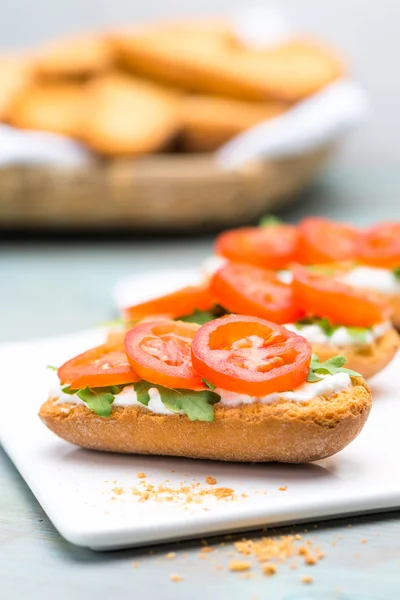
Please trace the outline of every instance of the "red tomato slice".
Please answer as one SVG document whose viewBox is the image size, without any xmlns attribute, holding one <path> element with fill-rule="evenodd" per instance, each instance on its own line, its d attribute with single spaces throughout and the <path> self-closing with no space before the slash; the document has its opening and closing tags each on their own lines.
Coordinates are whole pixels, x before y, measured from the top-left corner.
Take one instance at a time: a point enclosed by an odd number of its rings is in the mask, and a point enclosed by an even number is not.
<svg viewBox="0 0 400 600">
<path fill-rule="evenodd" d="M 194 368 L 206 379 L 218 387 L 231 391 L 260 397 L 271 393 L 291 390 L 302 384 L 307 379 L 312 351 L 308 341 L 278 325 L 256 317 L 231 315 L 210 322 L 202 326 L 196 334 L 192 346 L 192 357 Z"/>
<path fill-rule="evenodd" d="M 163 316 L 171 319 L 191 314 L 195 309 L 202 310 L 209 310 L 214 304 L 208 284 L 200 286 L 189 286 L 177 291 L 155 299 L 124 309 L 123 312 L 124 319 L 128 321 L 136 321 L 148 316 Z"/>
<path fill-rule="evenodd" d="M 191 343 L 200 325 L 196 324 L 165 320 L 165 321 L 140 323 L 128 332 L 125 339 L 125 348 L 129 361 L 133 368 L 144 380 L 171 388 L 204 389 L 201 378 L 193 368 L 191 358 Z"/>
<path fill-rule="evenodd" d="M 213 294 L 218 302 L 229 311 L 234 313 L 265 318 L 276 323 L 287 323 L 295 321 L 301 316 L 301 312 L 297 309 L 295 305 L 291 286 L 280 281 L 274 272 L 247 264 L 230 262 L 217 271 L 212 280 L 210 286 Z"/>
<path fill-rule="evenodd" d="M 374 266 L 379 267 L 392 269 L 400 266 L 400 223 L 381 223 L 367 230 L 360 240 L 357 248 L 358 258 L 361 262 Z"/>
<path fill-rule="evenodd" d="M 383 302 L 372 292 L 360 291 L 338 281 L 334 277 L 311 271 L 305 267 L 295 264 L 292 268 L 293 278 L 293 287 L 294 295 L 299 306 L 303 308 L 307 315 L 321 317 L 327 317 L 332 323 L 347 326 L 355 326 L 368 327 L 390 318 L 391 311 L 388 305 Z"/>
<path fill-rule="evenodd" d="M 87 386 L 92 387 L 100 387 L 132 383 L 141 379 L 134 373 L 121 344 L 115 345 L 104 344 L 87 351 L 77 356 L 63 364 L 58 370 L 58 376 L 61 382 L 69 384 L 72 389 L 81 389 Z"/>
<path fill-rule="evenodd" d="M 331 221 L 327 219 L 315 217 L 309 217 L 300 222 L 299 227 L 299 252 L 300 262 L 304 264 L 313 264 L 335 262 L 350 260 L 356 258 L 356 247 L 361 234 L 357 229 L 347 224 Z"/>
<path fill-rule="evenodd" d="M 242 262 L 265 268 L 277 270 L 286 268 L 289 263 L 297 260 L 297 249 L 298 235 L 296 227 L 291 225 L 281 225 L 279 224 L 262 227 L 256 227 L 240 228 L 227 231 L 219 235 L 216 240 L 215 247 L 217 254 L 221 255 L 234 262 Z"/>
</svg>

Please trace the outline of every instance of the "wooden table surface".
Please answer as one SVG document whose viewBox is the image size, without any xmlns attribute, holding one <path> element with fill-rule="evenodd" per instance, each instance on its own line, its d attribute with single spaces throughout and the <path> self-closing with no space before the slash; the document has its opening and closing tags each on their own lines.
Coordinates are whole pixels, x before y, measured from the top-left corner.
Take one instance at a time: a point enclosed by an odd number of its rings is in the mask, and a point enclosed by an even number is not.
<svg viewBox="0 0 400 600">
<path fill-rule="evenodd" d="M 72 546 L 61 538 L 4 452 L 0 450 L 0 599 L 5 600 L 71 600 L 147 597 L 167 599 L 228 598 L 232 600 L 274 598 L 281 600 L 338 599 L 384 600 L 400 598 L 400 512 L 361 517 L 300 526 L 294 530 L 320 545 L 326 557 L 316 566 L 304 566 L 300 560 L 298 569 L 292 571 L 287 564 L 278 567 L 278 573 L 271 577 L 264 576 L 255 562 L 250 579 L 228 571 L 232 540 L 208 539 L 216 549 L 203 560 L 199 560 L 200 540 L 153 548 L 98 553 Z M 0 342 L 58 334 L 81 329 L 109 320 L 115 315 L 111 297 L 111 287 L 122 275 L 172 265 L 193 266 L 210 253 L 212 238 L 158 239 L 109 241 L 104 236 L 95 240 L 3 240 L 0 245 Z M 293 220 L 309 212 L 326 215 L 365 224 L 377 219 L 400 218 L 400 174 L 397 166 L 333 167 L 301 201 L 283 215 Z M 172 571 L 183 577 L 179 584 L 169 581 Z M 307 585 L 301 582 L 303 575 L 311 575 L 314 583 Z M 175 559 L 167 559 L 165 554 L 172 551 L 176 553 Z M 280 535 L 294 529 L 287 528 L 278 530 Z"/>
</svg>

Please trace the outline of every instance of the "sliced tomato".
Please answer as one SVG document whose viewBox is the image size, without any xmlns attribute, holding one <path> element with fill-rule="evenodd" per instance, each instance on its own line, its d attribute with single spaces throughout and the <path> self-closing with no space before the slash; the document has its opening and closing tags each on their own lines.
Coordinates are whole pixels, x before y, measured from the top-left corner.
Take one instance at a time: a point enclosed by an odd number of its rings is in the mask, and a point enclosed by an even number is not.
<svg viewBox="0 0 400 600">
<path fill-rule="evenodd" d="M 358 259 L 362 262 L 369 265 L 385 268 L 392 269 L 400 266 L 400 222 L 394 223 L 381 223 L 367 230 L 360 240 L 357 249 Z"/>
<path fill-rule="evenodd" d="M 357 245 L 361 234 L 357 229 L 347 224 L 335 222 L 327 219 L 316 217 L 309 217 L 300 222 L 299 227 L 299 261 L 303 264 L 313 264 L 335 262 L 351 260 L 355 258 Z"/>
<path fill-rule="evenodd" d="M 229 262 L 219 270 L 213 277 L 210 285 L 212 292 L 219 304 L 231 312 L 239 314 L 261 317 L 281 324 L 295 321 L 301 316 L 301 312 L 296 308 L 291 286 L 280 281 L 275 272 L 246 264 Z"/>
<path fill-rule="evenodd" d="M 289 263 L 297 260 L 297 252 L 298 234 L 295 226 L 283 224 L 279 224 L 262 227 L 256 227 L 240 228 L 227 231 L 219 235 L 216 240 L 215 247 L 216 253 L 234 262 L 242 262 L 265 268 L 277 270 L 286 268 Z"/>
<path fill-rule="evenodd" d="M 191 357 L 191 346 L 193 338 L 200 326 L 196 324 L 165 320 L 156 322 L 147 322 L 137 325 L 126 334 L 125 341 L 125 349 L 131 366 L 144 380 L 171 388 L 204 389 L 204 385 L 201 380 L 201 376 L 193 369 Z"/>
<path fill-rule="evenodd" d="M 61 382 L 69 384 L 72 389 L 80 389 L 88 386 L 92 388 L 131 383 L 141 380 L 132 369 L 126 355 L 122 344 L 115 345 L 103 344 L 87 351 L 73 358 L 62 365 L 58 370 L 58 376 Z"/>
<path fill-rule="evenodd" d="M 202 310 L 209 310 L 213 305 L 213 301 L 208 284 L 198 286 L 189 286 L 177 291 L 155 299 L 129 307 L 123 310 L 124 319 L 128 321 L 136 321 L 148 316 L 161 316 L 173 319 L 180 316 L 184 316 L 192 313 L 195 309 Z"/>
<path fill-rule="evenodd" d="M 227 390 L 258 397 L 277 392 L 281 392 L 294 389 L 305 381 L 308 374 L 312 350 L 308 341 L 278 325 L 257 317 L 230 315 L 204 324 L 196 334 L 192 346 L 192 358 L 195 369 L 203 377 L 218 387 Z"/>
<path fill-rule="evenodd" d="M 322 274 L 317 271 L 312 271 L 300 265 L 292 266 L 293 280 L 292 284 L 295 298 L 299 306 L 304 309 L 305 313 L 310 316 L 327 317 L 332 323 L 347 326 L 355 326 L 368 327 L 390 318 L 391 308 L 372 292 L 368 292 L 357 290 L 339 281 L 332 276 Z"/>
</svg>

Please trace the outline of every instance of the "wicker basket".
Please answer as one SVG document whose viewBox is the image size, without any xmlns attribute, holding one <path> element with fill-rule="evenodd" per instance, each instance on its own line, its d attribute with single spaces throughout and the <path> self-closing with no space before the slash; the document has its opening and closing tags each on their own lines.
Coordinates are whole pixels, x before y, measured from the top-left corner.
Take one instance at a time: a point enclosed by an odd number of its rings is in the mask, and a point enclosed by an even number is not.
<svg viewBox="0 0 400 600">
<path fill-rule="evenodd" d="M 300 192 L 321 167 L 330 153 L 331 147 L 327 146 L 308 154 L 271 161 L 253 163 L 237 171 L 222 171 L 209 155 L 162 155 L 98 164 L 82 168 L 24 165 L 10 166 L 0 169 L 0 227 L 4 229 L 43 230 L 62 229 L 79 230 L 126 229 L 137 230 L 176 230 L 230 226 L 244 223 L 280 206 Z"/>
</svg>

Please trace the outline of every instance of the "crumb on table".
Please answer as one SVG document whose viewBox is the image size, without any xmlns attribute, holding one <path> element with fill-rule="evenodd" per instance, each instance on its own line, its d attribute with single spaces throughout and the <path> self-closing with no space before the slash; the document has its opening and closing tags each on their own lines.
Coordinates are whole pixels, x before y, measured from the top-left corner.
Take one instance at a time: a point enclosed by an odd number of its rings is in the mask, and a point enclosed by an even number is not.
<svg viewBox="0 0 400 600">
<path fill-rule="evenodd" d="M 229 565 L 229 570 L 233 572 L 241 572 L 250 570 L 251 567 L 250 562 L 237 560 L 232 560 Z"/>
<path fill-rule="evenodd" d="M 209 476 L 206 477 L 206 483 L 210 485 L 215 485 L 217 483 L 217 479 L 214 477 L 209 475 Z"/>
</svg>

